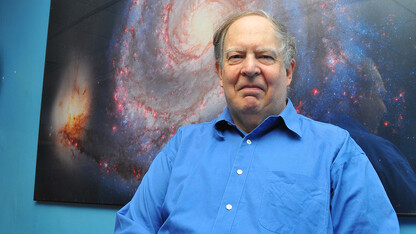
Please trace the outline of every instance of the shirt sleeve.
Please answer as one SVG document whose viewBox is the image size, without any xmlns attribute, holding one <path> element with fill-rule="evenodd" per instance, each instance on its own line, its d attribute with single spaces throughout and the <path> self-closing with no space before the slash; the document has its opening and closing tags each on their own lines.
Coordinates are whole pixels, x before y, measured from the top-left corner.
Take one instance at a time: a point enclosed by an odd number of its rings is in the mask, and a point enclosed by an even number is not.
<svg viewBox="0 0 416 234">
<path fill-rule="evenodd" d="M 131 201 L 118 211 L 116 215 L 115 229 L 114 233 L 157 233 L 164 221 L 162 208 L 170 177 L 172 162 L 175 156 L 178 134 L 176 134 L 155 158 Z"/>
<path fill-rule="evenodd" d="M 332 165 L 331 172 L 331 211 L 332 223 L 335 233 L 399 233 L 399 225 L 397 216 L 374 169 L 366 156 L 355 142 L 348 136 L 343 144 Z"/>
</svg>

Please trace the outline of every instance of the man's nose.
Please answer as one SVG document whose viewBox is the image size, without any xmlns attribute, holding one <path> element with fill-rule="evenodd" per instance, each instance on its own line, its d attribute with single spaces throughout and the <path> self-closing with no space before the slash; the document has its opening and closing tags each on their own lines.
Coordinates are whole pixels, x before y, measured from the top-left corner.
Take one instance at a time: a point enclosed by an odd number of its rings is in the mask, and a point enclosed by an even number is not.
<svg viewBox="0 0 416 234">
<path fill-rule="evenodd" d="M 250 78 L 254 77 L 260 74 L 260 70 L 258 66 L 258 62 L 255 57 L 250 55 L 246 57 L 244 62 L 242 70 L 242 74 Z"/>
</svg>

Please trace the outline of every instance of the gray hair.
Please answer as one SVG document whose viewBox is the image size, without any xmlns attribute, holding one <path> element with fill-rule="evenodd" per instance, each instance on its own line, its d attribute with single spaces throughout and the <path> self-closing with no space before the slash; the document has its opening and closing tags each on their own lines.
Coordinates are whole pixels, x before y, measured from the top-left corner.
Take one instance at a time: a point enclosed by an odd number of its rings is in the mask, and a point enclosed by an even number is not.
<svg viewBox="0 0 416 234">
<path fill-rule="evenodd" d="M 251 15 L 255 15 L 263 17 L 267 19 L 271 22 L 274 27 L 277 38 L 280 39 L 280 44 L 279 53 L 282 57 L 285 68 L 286 69 L 290 67 L 292 61 L 297 54 L 296 43 L 295 38 L 290 35 L 287 30 L 286 26 L 277 20 L 272 17 L 263 10 L 247 10 L 230 15 L 219 27 L 215 32 L 213 38 L 214 50 L 215 58 L 221 68 L 222 66 L 224 43 L 225 37 L 231 24 L 243 17 Z"/>
</svg>

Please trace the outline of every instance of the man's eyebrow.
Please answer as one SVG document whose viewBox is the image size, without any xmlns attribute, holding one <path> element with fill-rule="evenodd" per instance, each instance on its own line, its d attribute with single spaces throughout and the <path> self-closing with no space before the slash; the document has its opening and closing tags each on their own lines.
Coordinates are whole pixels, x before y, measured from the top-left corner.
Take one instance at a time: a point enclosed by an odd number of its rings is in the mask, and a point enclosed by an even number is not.
<svg viewBox="0 0 416 234">
<path fill-rule="evenodd" d="M 275 57 L 277 58 L 279 54 L 277 50 L 274 48 L 257 48 L 256 50 L 255 48 L 255 53 L 270 53 Z M 225 51 L 225 56 L 227 56 L 230 54 L 228 53 L 237 52 L 243 52 L 246 50 L 242 48 L 233 47 L 235 48 L 230 48 Z"/>
<path fill-rule="evenodd" d="M 275 57 L 277 58 L 279 54 L 277 50 L 273 48 L 259 48 L 254 51 L 257 53 L 270 53 Z"/>
<path fill-rule="evenodd" d="M 244 49 L 235 47 L 231 48 L 230 48 L 225 51 L 225 55 L 228 56 L 229 53 L 234 52 L 240 52 L 244 51 Z"/>
</svg>

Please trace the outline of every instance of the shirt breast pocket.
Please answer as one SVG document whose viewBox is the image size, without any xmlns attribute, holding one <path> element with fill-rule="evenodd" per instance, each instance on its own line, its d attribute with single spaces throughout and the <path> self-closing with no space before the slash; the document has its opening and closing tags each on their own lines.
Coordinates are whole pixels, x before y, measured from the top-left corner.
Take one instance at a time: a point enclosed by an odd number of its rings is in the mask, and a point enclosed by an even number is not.
<svg viewBox="0 0 416 234">
<path fill-rule="evenodd" d="M 325 213 L 329 211 L 329 203 L 326 201 L 330 194 L 325 194 L 325 189 L 320 187 L 316 180 L 310 177 L 303 175 L 277 171 L 268 172 L 267 178 L 264 184 L 264 188 L 261 203 L 259 221 L 260 225 L 269 231 L 277 233 L 323 233 L 326 229 L 325 223 L 329 221 L 325 217 Z"/>
</svg>

